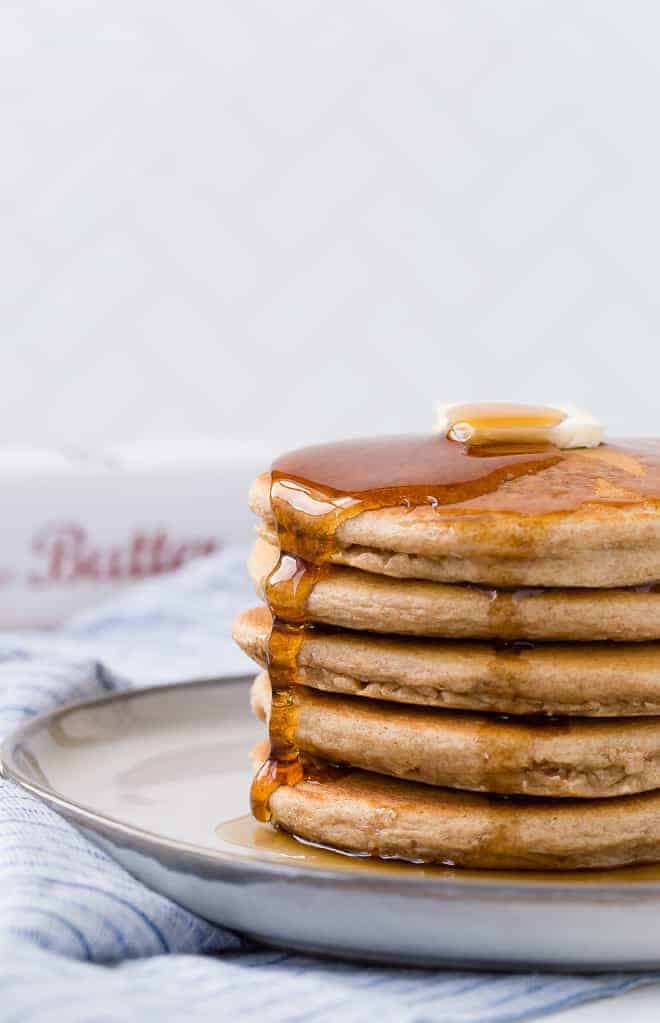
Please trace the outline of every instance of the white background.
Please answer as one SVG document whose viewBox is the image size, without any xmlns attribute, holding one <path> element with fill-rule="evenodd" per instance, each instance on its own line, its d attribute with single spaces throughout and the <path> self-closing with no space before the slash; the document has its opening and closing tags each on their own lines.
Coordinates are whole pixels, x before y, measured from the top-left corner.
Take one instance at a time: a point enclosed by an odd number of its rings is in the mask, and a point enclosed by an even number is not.
<svg viewBox="0 0 660 1023">
<path fill-rule="evenodd" d="M 660 10 L 654 2 L 535 0 L 334 0 L 116 0 L 104 2 L 9 0 L 0 7 L 1 196 L 2 200 L 0 323 L 3 440 L 105 443 L 141 436 L 209 434 L 252 441 L 265 457 L 284 447 L 332 436 L 427 428 L 435 400 L 488 397 L 576 401 L 604 417 L 612 433 L 660 433 L 656 406 L 660 312 L 657 281 L 660 161 L 657 123 Z"/>
</svg>

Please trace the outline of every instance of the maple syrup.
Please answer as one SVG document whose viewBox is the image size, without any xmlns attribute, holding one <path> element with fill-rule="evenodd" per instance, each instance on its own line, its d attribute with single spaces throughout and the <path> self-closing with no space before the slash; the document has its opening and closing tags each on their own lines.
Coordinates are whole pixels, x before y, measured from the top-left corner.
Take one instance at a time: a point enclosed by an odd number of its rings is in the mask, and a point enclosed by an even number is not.
<svg viewBox="0 0 660 1023">
<path fill-rule="evenodd" d="M 269 575 L 265 587 L 265 599 L 275 620 L 280 619 L 285 622 L 304 626 L 307 619 L 307 600 L 316 582 L 326 574 L 327 566 L 313 564 L 283 550 L 279 555 L 277 563 Z M 286 640 L 281 637 L 278 645 L 280 655 Z M 285 632 L 282 637 L 287 637 L 291 634 Z"/>
<path fill-rule="evenodd" d="M 268 821 L 270 817 L 269 800 L 272 792 L 282 784 L 290 785 L 299 783 L 305 776 L 304 761 L 295 744 L 296 714 L 295 702 L 291 684 L 295 681 L 297 670 L 297 657 L 303 636 L 303 628 L 274 618 L 268 643 L 267 662 L 271 684 L 272 701 L 269 719 L 269 752 L 267 758 L 257 771 L 252 784 L 250 797 L 253 816 L 260 821 Z M 275 581 L 274 586 L 287 586 L 295 599 L 296 591 L 293 576 Z"/>
</svg>

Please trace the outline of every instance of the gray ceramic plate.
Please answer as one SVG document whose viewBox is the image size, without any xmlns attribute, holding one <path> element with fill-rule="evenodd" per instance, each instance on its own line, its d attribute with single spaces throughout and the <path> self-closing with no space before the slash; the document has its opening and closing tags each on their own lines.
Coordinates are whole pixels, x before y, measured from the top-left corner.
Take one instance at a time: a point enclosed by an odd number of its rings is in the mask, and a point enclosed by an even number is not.
<svg viewBox="0 0 660 1023">
<path fill-rule="evenodd" d="M 7 740 L 2 751 L 4 772 L 80 827 L 138 878 L 204 917 L 271 944 L 341 956 L 408 963 L 567 968 L 657 968 L 660 963 L 660 869 L 650 868 L 566 875 L 460 871 L 349 857 L 306 846 L 253 821 L 245 814 L 251 770 L 248 752 L 263 735 L 249 713 L 247 679 L 228 679 L 135 691 L 61 709 L 34 720 Z"/>
</svg>

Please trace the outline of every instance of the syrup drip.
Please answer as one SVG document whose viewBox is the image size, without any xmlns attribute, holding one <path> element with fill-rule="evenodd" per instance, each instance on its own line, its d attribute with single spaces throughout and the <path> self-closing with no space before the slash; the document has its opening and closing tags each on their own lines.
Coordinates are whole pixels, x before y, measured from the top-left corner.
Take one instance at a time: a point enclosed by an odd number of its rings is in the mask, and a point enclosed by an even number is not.
<svg viewBox="0 0 660 1023">
<path fill-rule="evenodd" d="M 258 770 L 253 780 L 250 795 L 251 812 L 255 819 L 261 822 L 268 822 L 271 818 L 269 803 L 272 793 L 282 785 L 295 785 L 305 779 L 304 759 L 294 750 L 290 755 L 277 757 L 271 754 Z"/>
<path fill-rule="evenodd" d="M 292 688 L 297 676 L 297 657 L 303 637 L 303 627 L 274 618 L 268 643 L 267 660 L 272 692 L 272 701 L 269 725 L 269 737 L 270 747 L 268 757 L 258 770 L 251 787 L 251 807 L 253 815 L 258 821 L 270 821 L 269 798 L 280 785 L 295 785 L 305 777 L 304 761 L 295 744 L 297 717 L 295 697 Z M 278 578 L 281 559 L 271 575 L 275 577 L 273 588 L 285 587 L 294 601 L 304 602 L 303 590 L 298 590 L 294 573 Z M 270 607 L 270 578 L 265 589 Z"/>
<path fill-rule="evenodd" d="M 510 642 L 516 640 L 523 628 L 524 620 L 521 613 L 523 602 L 545 592 L 545 587 L 520 587 L 509 590 L 501 588 L 489 589 L 490 601 L 488 612 L 489 625 L 492 635 L 501 641 Z"/>
<path fill-rule="evenodd" d="M 269 726 L 269 755 L 257 772 L 251 787 L 251 807 L 253 815 L 259 821 L 266 822 L 270 820 L 269 798 L 280 785 L 294 785 L 302 781 L 318 783 L 335 779 L 342 771 L 340 767 L 319 761 L 298 749 L 295 740 L 297 724 L 297 702 L 294 687 L 298 680 L 298 654 L 308 627 L 303 624 L 306 600 L 317 576 L 314 566 L 302 566 L 299 559 L 284 555 L 279 561 L 267 582 L 266 593 L 269 607 L 282 607 L 291 619 L 300 620 L 300 624 L 274 617 L 268 644 L 267 663 L 271 685 L 272 699 Z"/>
<path fill-rule="evenodd" d="M 282 785 L 295 785 L 302 781 L 319 783 L 335 781 L 345 773 L 344 768 L 315 758 L 297 748 L 295 738 L 298 718 L 296 697 L 294 687 L 297 677 L 296 657 L 302 641 L 304 629 L 275 620 L 273 624 L 268 660 L 272 691 L 272 702 L 269 726 L 269 755 L 257 772 L 253 780 L 251 790 L 251 808 L 253 816 L 259 821 L 268 822 L 271 817 L 269 799 L 273 792 Z"/>
<path fill-rule="evenodd" d="M 256 820 L 266 821 L 270 819 L 269 800 L 272 793 L 281 785 L 294 785 L 303 780 L 310 780 L 312 772 L 310 764 L 297 748 L 295 742 L 297 719 L 295 694 L 293 688 L 298 676 L 297 657 L 304 636 L 307 600 L 315 583 L 324 571 L 324 566 L 309 565 L 297 556 L 282 552 L 266 583 L 265 598 L 274 617 L 268 644 L 267 661 L 272 693 L 272 702 L 269 726 L 270 753 L 267 759 L 257 772 L 251 788 L 251 808 Z"/>
<path fill-rule="evenodd" d="M 287 553 L 282 549 L 277 563 L 267 579 L 265 590 L 266 601 L 274 619 L 281 619 L 289 624 L 305 625 L 307 618 L 307 602 L 312 589 L 328 570 L 327 565 L 317 565 L 304 561 L 301 557 Z M 281 638 L 278 643 L 278 650 L 275 656 L 283 656 L 282 649 L 286 644 Z M 288 668 L 292 668 L 291 652 L 287 650 Z"/>
</svg>

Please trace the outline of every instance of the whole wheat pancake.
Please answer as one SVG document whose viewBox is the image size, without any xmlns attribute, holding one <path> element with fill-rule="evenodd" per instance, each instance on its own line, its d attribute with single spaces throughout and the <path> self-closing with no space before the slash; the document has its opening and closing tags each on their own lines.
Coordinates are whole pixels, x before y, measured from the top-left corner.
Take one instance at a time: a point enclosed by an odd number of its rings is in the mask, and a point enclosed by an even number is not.
<svg viewBox="0 0 660 1023">
<path fill-rule="evenodd" d="M 486 642 L 423 640 L 318 628 L 304 631 L 297 655 L 296 681 L 313 689 L 409 704 L 496 712 L 506 714 L 542 714 L 605 717 L 660 715 L 660 643 L 630 644 L 546 644 L 534 646 L 500 646 Z M 265 668 L 272 618 L 267 608 L 261 607 L 241 613 L 234 623 L 233 636 L 238 645 L 261 666 Z"/>
<path fill-rule="evenodd" d="M 636 641 L 660 639 L 660 593 L 648 588 L 630 589 L 527 589 L 504 591 L 469 585 L 456 585 L 417 580 L 401 580 L 329 564 L 311 588 L 305 610 L 305 621 L 374 632 L 445 638 L 571 640 L 586 641 L 601 640 Z M 249 569 L 259 595 L 263 596 L 266 581 L 278 559 L 278 549 L 262 540 L 257 540 L 250 558 Z M 272 596 L 269 603 L 276 614 L 287 617 L 286 611 L 273 606 Z"/>
<path fill-rule="evenodd" d="M 436 558 L 351 544 L 334 549 L 329 557 L 331 563 L 402 579 L 418 579 L 450 583 L 463 582 L 501 586 L 613 587 L 643 584 L 660 579 L 660 546 L 636 549 L 615 549 L 559 556 L 504 558 L 449 555 Z M 274 545 L 278 543 L 275 525 L 261 520 L 257 530 L 259 537 Z"/>
<path fill-rule="evenodd" d="M 478 869 L 577 869 L 593 867 L 605 868 L 660 861 L 660 792 L 592 801 L 497 797 L 437 788 L 360 771 L 348 771 L 343 777 L 280 787 L 269 797 L 273 823 L 304 840 L 356 853 L 426 862 L 437 862 Z"/>
<path fill-rule="evenodd" d="M 612 587 L 647 583 L 660 579 L 660 443 L 649 439 L 563 452 L 556 463 L 531 465 L 528 472 L 509 478 L 506 472 L 490 490 L 452 503 L 397 504 L 367 509 L 340 522 L 334 536 L 333 562 L 393 576 L 428 579 L 441 582 L 471 582 L 498 585 L 531 585 Z M 311 473 L 318 463 L 328 477 L 314 481 L 321 487 L 341 484 L 341 453 L 350 458 L 350 449 L 335 444 L 295 452 L 276 463 L 295 478 L 295 471 Z M 250 494 L 250 508 L 264 520 L 264 535 L 272 542 L 276 533 L 270 493 L 270 472 L 256 478 Z M 317 527 L 317 516 L 307 514 L 305 501 L 288 510 L 292 533 L 303 540 Z M 365 491 L 370 478 L 369 451 L 357 445 L 353 458 L 363 458 L 354 473 L 363 472 Z M 457 446 L 435 438 L 440 459 Z M 405 465 L 398 477 L 405 479 Z"/>
<path fill-rule="evenodd" d="M 291 697 L 295 712 L 294 744 L 302 751 L 324 760 L 432 785 L 495 793 L 580 798 L 611 797 L 646 791 L 660 786 L 660 718 L 589 720 L 585 719 L 507 720 L 475 713 L 404 706 L 322 693 L 300 686 L 293 686 Z M 269 716 L 270 684 L 267 674 L 255 679 L 252 700 L 258 715 Z"/>
</svg>

